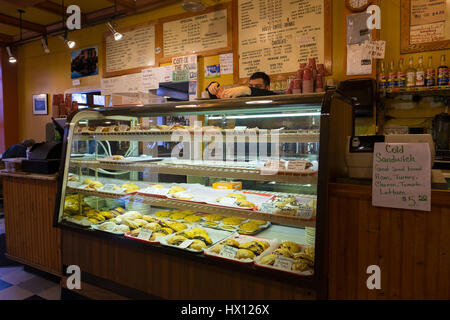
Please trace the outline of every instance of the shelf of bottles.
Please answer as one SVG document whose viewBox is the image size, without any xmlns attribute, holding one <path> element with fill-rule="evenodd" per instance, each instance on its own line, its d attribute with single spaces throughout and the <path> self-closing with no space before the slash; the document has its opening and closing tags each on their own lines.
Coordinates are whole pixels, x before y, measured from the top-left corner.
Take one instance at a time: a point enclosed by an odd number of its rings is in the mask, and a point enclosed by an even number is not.
<svg viewBox="0 0 450 320">
<path fill-rule="evenodd" d="M 422 96 L 433 95 L 450 96 L 450 72 L 446 62 L 446 56 L 442 54 L 439 66 L 435 67 L 431 56 L 428 57 L 427 65 L 425 68 L 423 56 L 419 56 L 417 65 L 414 64 L 414 58 L 409 56 L 408 67 L 405 66 L 403 57 L 399 59 L 398 66 L 392 58 L 387 69 L 384 61 L 380 61 L 378 77 L 378 86 L 380 94 L 401 94 L 414 93 Z"/>
</svg>

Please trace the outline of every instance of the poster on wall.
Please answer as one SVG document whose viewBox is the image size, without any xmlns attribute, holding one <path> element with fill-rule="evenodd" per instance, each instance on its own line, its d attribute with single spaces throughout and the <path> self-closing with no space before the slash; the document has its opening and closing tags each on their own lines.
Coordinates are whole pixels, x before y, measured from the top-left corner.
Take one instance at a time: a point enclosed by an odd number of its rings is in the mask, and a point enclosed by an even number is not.
<svg viewBox="0 0 450 320">
<path fill-rule="evenodd" d="M 74 51 L 71 52 L 71 79 L 75 79 L 89 76 L 98 75 L 98 46 L 94 46 L 96 47 L 92 47 Z"/>
</svg>

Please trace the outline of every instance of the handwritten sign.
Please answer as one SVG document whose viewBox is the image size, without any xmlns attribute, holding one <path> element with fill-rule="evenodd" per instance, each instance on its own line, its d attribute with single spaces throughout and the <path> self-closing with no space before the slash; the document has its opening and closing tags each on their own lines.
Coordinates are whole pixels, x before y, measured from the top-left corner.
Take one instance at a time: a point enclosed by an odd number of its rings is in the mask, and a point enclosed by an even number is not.
<svg viewBox="0 0 450 320">
<path fill-rule="evenodd" d="M 369 50 L 369 55 L 371 55 L 373 59 L 384 59 L 385 57 L 385 53 L 386 41 L 369 41 L 365 43 L 366 48 Z"/>
<path fill-rule="evenodd" d="M 293 262 L 293 259 L 282 256 L 277 256 L 276 258 L 273 266 L 276 268 L 278 268 L 286 270 L 291 271 L 292 266 Z"/>
<path fill-rule="evenodd" d="M 374 151 L 373 170 L 372 201 L 373 206 L 409 209 L 423 211 L 431 211 L 431 155 L 428 143 L 414 143 L 396 144 L 376 143 Z"/>
<path fill-rule="evenodd" d="M 224 48 L 228 46 L 227 31 L 227 9 L 221 10 L 175 21 L 169 22 L 163 24 L 164 56 L 167 57 L 189 53 Z"/>
<path fill-rule="evenodd" d="M 148 241 L 151 238 L 153 231 L 148 229 L 141 229 L 141 230 L 138 235 L 137 238 L 139 239 Z"/>
<path fill-rule="evenodd" d="M 138 28 L 134 30 L 123 32 L 123 38 L 119 41 L 115 41 L 112 35 L 107 36 L 105 40 L 106 60 L 106 73 L 110 73 L 155 65 L 155 25 L 149 25 L 147 26 Z"/>
<path fill-rule="evenodd" d="M 231 246 L 225 245 L 224 245 L 219 254 L 221 256 L 226 258 L 233 259 L 235 258 L 238 250 L 239 249 Z"/>
<path fill-rule="evenodd" d="M 437 22 L 441 22 L 446 20 L 446 0 L 411 0 L 411 25 L 420 25 L 429 24 Z"/>
<path fill-rule="evenodd" d="M 172 68 L 173 72 L 172 79 L 173 82 L 181 82 L 193 80 L 197 80 L 197 55 L 188 55 L 190 56 L 185 56 L 172 58 Z"/>
<path fill-rule="evenodd" d="M 324 12 L 324 0 L 312 0 L 308 1 L 298 0 L 285 1 L 279 0 L 256 0 L 252 1 L 238 0 L 238 22 L 239 38 L 238 43 L 239 65 L 239 78 L 245 78 L 257 71 L 263 70 L 269 74 L 277 74 L 297 71 L 299 63 L 308 62 L 308 58 L 316 58 L 319 63 L 323 63 L 325 56 L 324 45 L 325 41 Z"/>
</svg>

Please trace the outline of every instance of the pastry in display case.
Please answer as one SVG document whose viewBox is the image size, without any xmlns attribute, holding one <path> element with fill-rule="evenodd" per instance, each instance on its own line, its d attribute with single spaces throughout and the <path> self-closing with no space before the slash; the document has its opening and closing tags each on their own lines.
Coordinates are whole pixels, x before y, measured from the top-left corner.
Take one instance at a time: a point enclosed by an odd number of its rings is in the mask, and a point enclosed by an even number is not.
<svg viewBox="0 0 450 320">
<path fill-rule="evenodd" d="M 319 189 L 319 164 L 322 106 L 323 95 L 297 97 L 290 95 L 263 102 L 253 98 L 219 101 L 178 102 L 159 105 L 81 110 L 68 119 L 65 130 L 64 166 L 61 172 L 60 202 L 55 214 L 58 223 L 74 230 L 90 229 L 97 233 L 146 243 L 150 245 L 178 249 L 215 259 L 224 259 L 236 263 L 268 268 L 274 272 L 287 271 L 302 276 L 314 275 L 314 248 L 305 235 L 305 228 L 315 228 L 318 214 L 317 203 L 321 201 Z M 182 123 L 172 123 L 173 119 L 184 119 Z"/>
</svg>

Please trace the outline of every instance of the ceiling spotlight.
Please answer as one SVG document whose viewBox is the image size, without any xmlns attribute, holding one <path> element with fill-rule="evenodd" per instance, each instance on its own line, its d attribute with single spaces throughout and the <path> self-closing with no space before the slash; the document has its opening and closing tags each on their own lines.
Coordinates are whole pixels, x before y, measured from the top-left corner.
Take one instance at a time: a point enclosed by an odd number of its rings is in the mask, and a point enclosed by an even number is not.
<svg viewBox="0 0 450 320">
<path fill-rule="evenodd" d="M 123 34 L 119 33 L 115 28 L 111 22 L 107 22 L 106 25 L 110 31 L 113 35 L 115 40 L 118 41 L 123 38 Z"/>
<path fill-rule="evenodd" d="M 65 42 L 70 49 L 74 48 L 76 44 L 76 42 L 74 41 L 68 40 L 67 35 L 67 30 L 64 34 L 64 37 L 60 36 L 58 37 Z"/>
<path fill-rule="evenodd" d="M 203 4 L 201 0 L 183 0 L 182 4 L 181 5 L 183 9 L 189 12 L 197 12 L 201 11 L 205 9 L 205 5 Z"/>
<path fill-rule="evenodd" d="M 42 38 L 41 37 L 41 42 L 43 47 L 46 54 L 50 53 L 50 51 L 48 47 L 48 41 L 46 36 Z"/>
<path fill-rule="evenodd" d="M 12 63 L 16 63 L 17 61 L 16 59 L 12 54 L 11 50 L 9 46 L 7 46 L 6 49 L 9 56 L 9 62 Z"/>
</svg>

